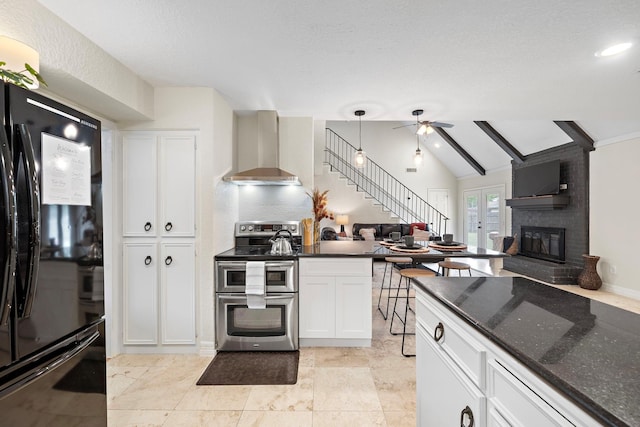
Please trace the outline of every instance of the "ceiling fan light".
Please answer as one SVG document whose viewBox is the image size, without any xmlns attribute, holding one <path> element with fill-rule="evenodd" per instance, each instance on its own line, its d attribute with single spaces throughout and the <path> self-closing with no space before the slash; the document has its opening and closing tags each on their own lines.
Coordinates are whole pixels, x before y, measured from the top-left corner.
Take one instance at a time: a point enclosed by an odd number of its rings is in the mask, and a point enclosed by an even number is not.
<svg viewBox="0 0 640 427">
<path fill-rule="evenodd" d="M 434 132 L 434 128 L 431 125 L 422 123 L 424 124 L 422 124 L 420 125 L 416 133 L 418 135 L 430 134 Z"/>
</svg>

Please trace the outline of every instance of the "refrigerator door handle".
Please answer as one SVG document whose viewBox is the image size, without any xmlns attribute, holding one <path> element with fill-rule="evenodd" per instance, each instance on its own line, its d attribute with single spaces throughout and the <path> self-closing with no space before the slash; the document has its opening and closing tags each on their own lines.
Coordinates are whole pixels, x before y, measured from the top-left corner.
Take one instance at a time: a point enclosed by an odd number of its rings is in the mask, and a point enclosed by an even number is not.
<svg viewBox="0 0 640 427">
<path fill-rule="evenodd" d="M 0 325 L 6 325 L 8 320 L 11 309 L 15 287 L 15 276 L 17 253 L 17 217 L 16 194 L 12 158 L 10 153 L 8 139 L 4 130 L 0 128 L 0 169 L 2 184 L 2 196 L 4 200 L 6 211 L 1 214 L 5 216 L 6 228 L 5 233 L 5 259 L 1 260 L 4 269 L 3 272 L 0 285 Z"/>
<path fill-rule="evenodd" d="M 63 353 L 51 360 L 46 361 L 43 365 L 39 366 L 24 377 L 18 378 L 14 381 L 10 381 L 4 384 L 0 390 L 0 399 L 26 386 L 37 379 L 60 366 L 80 353 L 92 344 L 100 335 L 100 331 L 96 331 L 79 342 L 74 341 L 65 347 L 66 349 Z"/>
<path fill-rule="evenodd" d="M 40 243 L 41 239 L 40 230 L 41 215 L 40 194 L 40 188 L 33 146 L 30 134 L 26 124 L 17 124 L 15 128 L 21 144 L 28 178 L 27 182 L 29 194 L 29 211 L 30 235 L 29 248 L 30 256 L 29 265 L 27 273 L 27 282 L 25 288 L 25 300 L 22 312 L 18 314 L 20 318 L 27 318 L 30 316 L 36 291 L 39 268 L 40 256 Z"/>
</svg>

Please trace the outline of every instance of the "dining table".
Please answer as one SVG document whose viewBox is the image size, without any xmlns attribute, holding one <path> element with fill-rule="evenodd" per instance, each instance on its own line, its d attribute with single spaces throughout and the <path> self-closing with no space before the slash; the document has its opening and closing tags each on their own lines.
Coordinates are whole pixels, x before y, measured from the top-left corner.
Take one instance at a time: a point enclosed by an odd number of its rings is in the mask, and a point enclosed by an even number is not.
<svg viewBox="0 0 640 427">
<path fill-rule="evenodd" d="M 502 267 L 502 260 L 510 255 L 500 251 L 462 244 L 445 246 L 439 241 L 418 241 L 410 248 L 406 248 L 401 241 L 396 242 L 381 240 L 332 240 L 330 241 L 322 241 L 315 245 L 302 247 L 297 256 L 302 257 L 307 256 L 348 257 L 352 256 L 359 257 L 370 257 L 375 261 L 381 261 L 390 256 L 400 256 L 411 257 L 415 265 L 436 263 L 453 258 L 488 259 L 493 275 L 498 275 Z"/>
</svg>

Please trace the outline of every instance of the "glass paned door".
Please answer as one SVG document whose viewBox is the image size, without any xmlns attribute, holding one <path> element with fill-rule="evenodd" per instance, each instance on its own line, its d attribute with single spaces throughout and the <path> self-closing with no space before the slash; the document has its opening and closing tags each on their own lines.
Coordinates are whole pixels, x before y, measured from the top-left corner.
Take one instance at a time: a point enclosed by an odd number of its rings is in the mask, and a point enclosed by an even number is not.
<svg viewBox="0 0 640 427">
<path fill-rule="evenodd" d="M 464 196 L 465 200 L 464 225 L 465 244 L 472 246 L 478 246 L 478 235 L 480 222 L 479 215 L 478 206 L 480 203 L 480 198 L 481 196 L 480 191 L 465 191 Z"/>
<path fill-rule="evenodd" d="M 505 235 L 505 206 L 504 195 L 505 191 L 503 186 L 499 186 L 472 190 L 468 190 L 464 192 L 464 233 L 465 243 L 471 246 L 475 246 L 489 249 L 493 248 L 493 243 L 492 236 Z"/>
</svg>

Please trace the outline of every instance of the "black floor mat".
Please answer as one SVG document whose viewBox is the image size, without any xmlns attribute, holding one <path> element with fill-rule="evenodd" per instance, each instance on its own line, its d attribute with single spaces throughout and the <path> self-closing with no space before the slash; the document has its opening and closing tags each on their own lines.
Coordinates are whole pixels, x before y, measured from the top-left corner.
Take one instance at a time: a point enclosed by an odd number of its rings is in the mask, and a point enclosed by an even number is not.
<svg viewBox="0 0 640 427">
<path fill-rule="evenodd" d="M 299 351 L 283 352 L 250 352 L 219 352 L 206 369 L 198 381 L 196 385 L 262 385 L 295 384 L 297 380 Z"/>
</svg>

